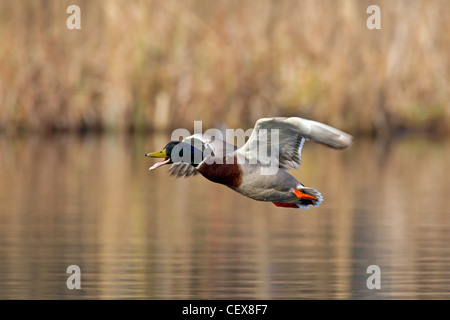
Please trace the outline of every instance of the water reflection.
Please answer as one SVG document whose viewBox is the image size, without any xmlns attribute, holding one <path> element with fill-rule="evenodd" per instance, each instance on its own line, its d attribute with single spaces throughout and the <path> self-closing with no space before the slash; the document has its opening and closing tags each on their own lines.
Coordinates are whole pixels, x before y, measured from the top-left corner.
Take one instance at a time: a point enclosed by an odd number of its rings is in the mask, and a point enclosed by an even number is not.
<svg viewBox="0 0 450 320">
<path fill-rule="evenodd" d="M 144 153 L 166 145 L 168 134 L 147 137 L 91 136 L 80 138 L 69 136 L 0 140 L 0 298 L 38 299 L 117 298 L 146 299 L 254 299 L 346 299 L 450 298 L 450 219 L 448 208 L 450 141 L 405 140 L 386 147 L 369 141 L 357 141 L 351 149 L 340 153 L 311 143 L 305 146 L 302 167 L 295 175 L 306 185 L 320 189 L 326 200 L 319 208 L 302 211 L 281 208 L 251 200 L 200 177 L 177 179 L 169 176 L 164 168 L 149 172 L 148 168 L 154 161 L 144 157 Z M 82 290 L 68 290 L 66 268 L 74 263 L 82 269 Z M 382 272 L 382 290 L 368 290 L 366 268 L 373 264 L 379 265 Z"/>
</svg>

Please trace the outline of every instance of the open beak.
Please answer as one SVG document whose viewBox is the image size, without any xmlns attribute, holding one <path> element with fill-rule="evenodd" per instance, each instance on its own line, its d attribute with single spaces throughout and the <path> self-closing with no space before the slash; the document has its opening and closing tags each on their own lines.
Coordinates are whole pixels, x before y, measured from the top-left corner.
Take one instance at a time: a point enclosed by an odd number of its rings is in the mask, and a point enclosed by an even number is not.
<svg viewBox="0 0 450 320">
<path fill-rule="evenodd" d="M 170 162 L 170 158 L 166 156 L 166 149 L 163 149 L 162 151 L 151 153 L 146 153 L 145 155 L 146 157 L 159 158 L 164 158 L 164 160 L 156 163 L 151 167 L 148 169 L 151 170 L 155 169 L 165 164 L 167 164 Z"/>
</svg>

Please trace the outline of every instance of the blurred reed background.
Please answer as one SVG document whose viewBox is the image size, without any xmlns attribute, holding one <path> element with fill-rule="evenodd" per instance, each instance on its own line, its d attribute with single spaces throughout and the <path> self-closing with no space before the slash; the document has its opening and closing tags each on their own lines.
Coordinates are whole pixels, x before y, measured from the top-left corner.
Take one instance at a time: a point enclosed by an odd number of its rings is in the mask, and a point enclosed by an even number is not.
<svg viewBox="0 0 450 320">
<path fill-rule="evenodd" d="M 301 116 L 329 123 L 353 133 L 367 134 L 393 132 L 404 129 L 423 132 L 446 133 L 450 120 L 450 19 L 449 1 L 402 0 L 394 1 L 363 1 L 359 0 L 323 1 L 276 1 L 192 0 L 120 1 L 0 0 L 0 129 L 7 133 L 93 130 L 122 132 L 171 129 L 191 125 L 193 120 L 203 120 L 205 126 L 251 127 L 256 119 L 265 116 Z M 382 29 L 378 31 L 366 29 L 367 7 L 374 3 L 381 7 Z M 66 29 L 67 7 L 73 3 L 81 7 L 81 30 Z"/>
</svg>

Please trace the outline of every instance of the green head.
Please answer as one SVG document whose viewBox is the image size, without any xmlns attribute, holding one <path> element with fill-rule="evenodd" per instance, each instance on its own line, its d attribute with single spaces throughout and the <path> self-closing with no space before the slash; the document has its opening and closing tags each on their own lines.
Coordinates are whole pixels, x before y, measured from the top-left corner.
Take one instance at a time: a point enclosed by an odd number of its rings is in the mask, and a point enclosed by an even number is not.
<svg viewBox="0 0 450 320">
<path fill-rule="evenodd" d="M 203 159 L 203 156 L 201 151 L 190 144 L 184 142 L 174 141 L 170 141 L 161 151 L 150 153 L 146 153 L 145 156 L 155 158 L 164 158 L 164 160 L 156 163 L 149 169 L 151 170 L 155 169 L 163 165 L 168 164 L 183 162 L 188 163 L 196 167 Z"/>
</svg>

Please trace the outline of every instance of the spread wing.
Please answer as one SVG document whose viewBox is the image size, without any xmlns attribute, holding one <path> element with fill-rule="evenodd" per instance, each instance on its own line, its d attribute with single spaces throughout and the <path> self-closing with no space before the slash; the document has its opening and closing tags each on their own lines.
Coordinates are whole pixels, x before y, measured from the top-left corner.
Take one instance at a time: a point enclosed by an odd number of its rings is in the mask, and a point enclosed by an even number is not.
<svg viewBox="0 0 450 320">
<path fill-rule="evenodd" d="M 276 118 L 265 118 L 259 119 L 256 123 L 253 131 L 246 144 L 237 150 L 240 155 L 250 160 L 256 160 L 261 161 L 263 155 L 269 154 L 271 150 L 275 152 L 279 167 L 285 170 L 293 168 L 297 169 L 301 162 L 301 150 L 306 139 L 337 149 L 344 149 L 349 147 L 352 143 L 353 137 L 348 134 L 330 126 L 315 121 L 294 117 L 286 118 L 278 117 Z M 275 156 L 271 153 L 270 157 Z"/>
<path fill-rule="evenodd" d="M 213 136 L 205 134 L 194 134 L 183 139 L 182 142 L 190 144 L 197 148 L 198 150 L 202 150 L 204 157 L 209 155 L 216 156 L 222 156 L 228 153 L 233 152 L 237 149 L 237 147 Z M 185 162 L 178 162 L 173 164 L 169 169 L 169 173 L 174 176 L 179 177 L 187 177 L 199 174 L 196 168 L 190 164 Z"/>
</svg>

